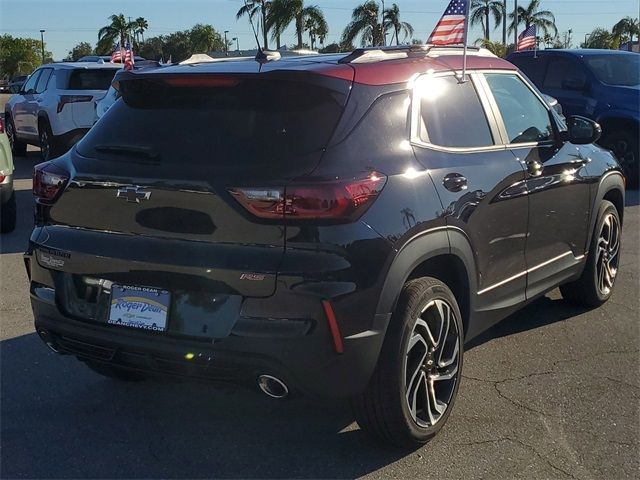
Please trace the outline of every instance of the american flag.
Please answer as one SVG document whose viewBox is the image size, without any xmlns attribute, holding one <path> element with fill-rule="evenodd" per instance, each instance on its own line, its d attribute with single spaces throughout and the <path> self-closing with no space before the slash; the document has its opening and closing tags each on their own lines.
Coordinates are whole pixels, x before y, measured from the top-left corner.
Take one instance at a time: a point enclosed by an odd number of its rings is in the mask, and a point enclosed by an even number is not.
<svg viewBox="0 0 640 480">
<path fill-rule="evenodd" d="M 130 43 L 128 41 L 125 45 L 124 64 L 124 69 L 129 70 L 133 69 L 134 63 L 134 57 L 132 48 Z"/>
<path fill-rule="evenodd" d="M 536 45 L 536 34 L 537 30 L 536 25 L 532 25 L 528 28 L 518 36 L 518 42 L 517 51 L 528 50 L 534 48 Z"/>
<path fill-rule="evenodd" d="M 428 39 L 427 43 L 437 45 L 447 45 L 464 43 L 465 39 L 465 19 L 467 12 L 467 0 L 451 0 L 443 15 Z"/>
<path fill-rule="evenodd" d="M 122 61 L 122 50 L 119 42 L 114 45 L 113 53 L 112 51 L 110 63 L 121 63 Z"/>
</svg>

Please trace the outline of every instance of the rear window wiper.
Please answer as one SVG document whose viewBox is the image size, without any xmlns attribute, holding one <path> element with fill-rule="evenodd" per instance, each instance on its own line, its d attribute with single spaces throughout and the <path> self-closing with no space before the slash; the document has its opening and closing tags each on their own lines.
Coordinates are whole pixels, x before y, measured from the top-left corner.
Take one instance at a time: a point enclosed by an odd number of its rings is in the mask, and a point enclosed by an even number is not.
<svg viewBox="0 0 640 480">
<path fill-rule="evenodd" d="M 134 156 L 139 158 L 152 159 L 157 159 L 158 155 L 158 152 L 148 147 L 130 145 L 102 144 L 93 146 L 95 151 L 117 155 Z"/>
</svg>

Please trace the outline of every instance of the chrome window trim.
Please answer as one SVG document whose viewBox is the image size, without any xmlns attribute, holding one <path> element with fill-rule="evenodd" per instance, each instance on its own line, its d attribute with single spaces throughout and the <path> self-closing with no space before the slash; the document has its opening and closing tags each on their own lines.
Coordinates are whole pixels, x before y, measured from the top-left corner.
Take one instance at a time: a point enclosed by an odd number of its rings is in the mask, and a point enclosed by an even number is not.
<svg viewBox="0 0 640 480">
<path fill-rule="evenodd" d="M 434 144 L 424 140 L 422 137 L 422 132 L 426 133 L 426 129 L 423 125 L 423 121 L 421 115 L 421 99 L 416 88 L 412 88 L 411 95 L 411 108 L 410 143 L 415 146 L 443 152 L 458 153 L 465 153 L 495 151 L 500 151 L 508 149 L 502 141 L 499 129 L 499 124 L 492 110 L 487 109 L 487 99 L 483 98 L 486 93 L 479 85 L 478 75 L 474 72 L 470 72 L 468 75 L 472 83 L 477 94 L 491 134 L 494 144 L 480 147 L 450 147 Z M 421 78 L 426 77 L 435 78 L 447 76 L 456 76 L 455 72 L 451 72 L 425 73 L 421 74 L 415 79 L 414 84 Z"/>
</svg>

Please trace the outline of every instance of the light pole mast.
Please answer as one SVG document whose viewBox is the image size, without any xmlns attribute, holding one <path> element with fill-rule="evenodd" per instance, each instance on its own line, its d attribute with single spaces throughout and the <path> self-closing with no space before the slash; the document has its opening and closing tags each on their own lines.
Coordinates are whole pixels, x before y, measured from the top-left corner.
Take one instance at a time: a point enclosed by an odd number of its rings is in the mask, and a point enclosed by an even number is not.
<svg viewBox="0 0 640 480">
<path fill-rule="evenodd" d="M 225 30 L 224 33 L 224 48 L 225 56 L 228 56 L 228 49 L 227 36 L 228 30 Z"/>
<path fill-rule="evenodd" d="M 41 36 L 41 47 L 42 61 L 43 65 L 45 63 L 45 59 L 44 42 L 43 35 L 45 31 L 46 30 L 42 29 L 40 30 Z"/>
<path fill-rule="evenodd" d="M 518 38 L 518 25 L 519 21 L 518 14 L 518 2 L 519 1 L 515 0 L 514 17 L 514 27 L 515 25 L 514 32 L 514 49 L 517 50 Z"/>
</svg>

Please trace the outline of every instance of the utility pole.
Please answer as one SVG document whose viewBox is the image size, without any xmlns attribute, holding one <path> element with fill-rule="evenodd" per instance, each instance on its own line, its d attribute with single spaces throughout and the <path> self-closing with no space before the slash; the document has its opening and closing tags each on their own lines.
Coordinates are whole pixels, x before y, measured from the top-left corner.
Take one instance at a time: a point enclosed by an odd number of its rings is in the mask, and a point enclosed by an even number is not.
<svg viewBox="0 0 640 480">
<path fill-rule="evenodd" d="M 517 52 L 518 38 L 518 25 L 519 21 L 518 14 L 518 4 L 517 0 L 515 0 L 514 17 L 514 26 L 515 24 L 514 33 L 514 48 Z"/>
<path fill-rule="evenodd" d="M 42 64 L 46 63 L 45 62 L 45 58 L 44 43 L 43 35 L 45 31 L 46 30 L 42 29 L 40 30 L 41 36 L 41 48 L 42 60 Z"/>
<path fill-rule="evenodd" d="M 228 30 L 225 30 L 224 33 L 224 48 L 225 56 L 228 56 L 228 49 L 227 36 Z"/>
<path fill-rule="evenodd" d="M 571 46 L 572 41 L 571 38 L 572 33 L 572 29 L 569 29 L 568 32 L 568 42 L 565 48 L 570 48 Z"/>
<path fill-rule="evenodd" d="M 506 48 L 507 42 L 507 24 L 506 26 L 507 20 L 507 0 L 503 0 L 503 43 Z"/>
</svg>

